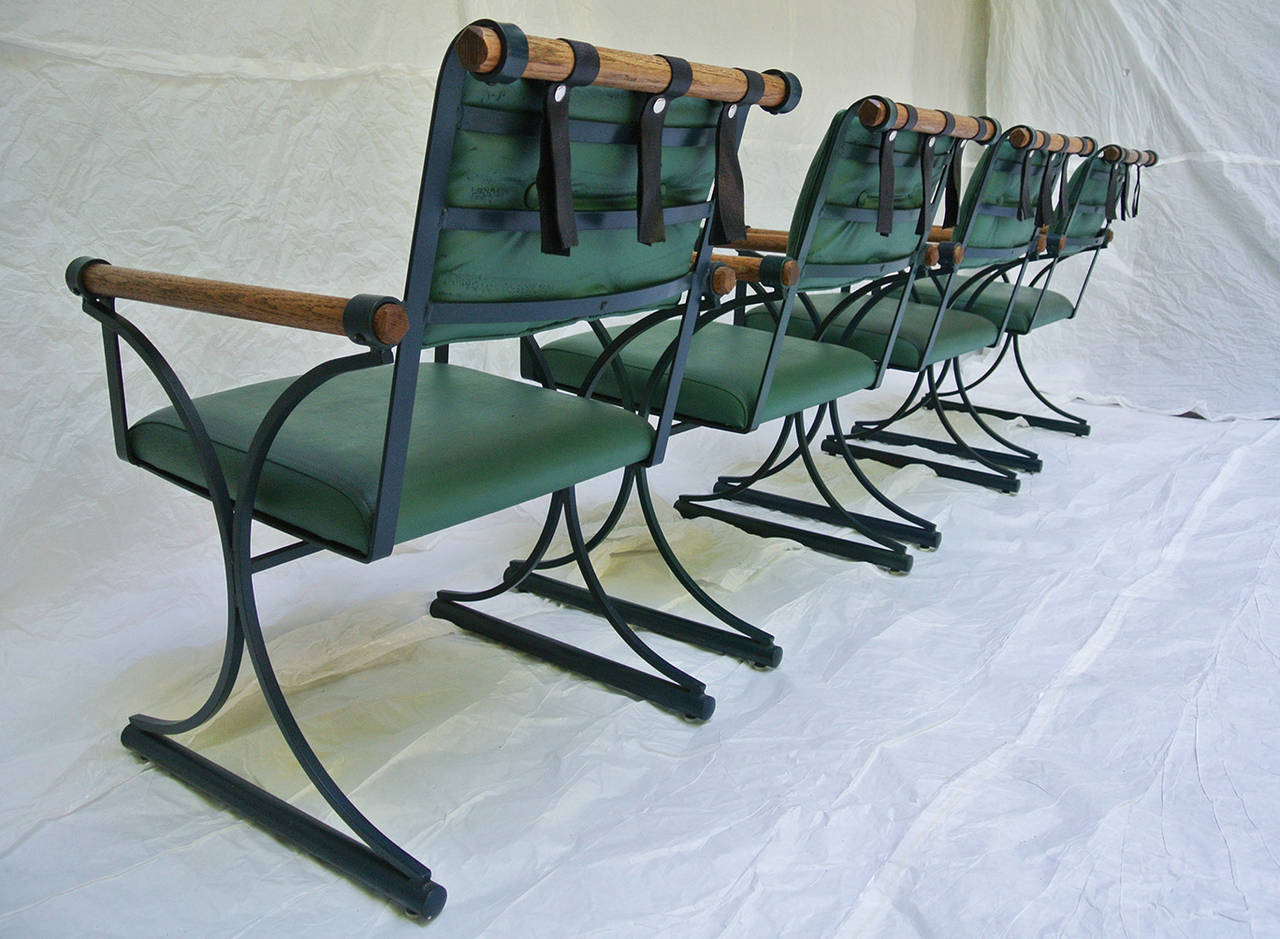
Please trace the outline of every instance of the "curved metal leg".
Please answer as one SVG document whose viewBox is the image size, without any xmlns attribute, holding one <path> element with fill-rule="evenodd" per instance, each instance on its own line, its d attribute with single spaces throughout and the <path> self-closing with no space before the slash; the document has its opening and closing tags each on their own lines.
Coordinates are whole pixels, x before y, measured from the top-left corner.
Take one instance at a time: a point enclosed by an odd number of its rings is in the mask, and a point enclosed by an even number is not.
<svg viewBox="0 0 1280 939">
<path fill-rule="evenodd" d="M 748 488 L 758 481 L 776 474 L 792 462 L 797 455 L 788 456 L 786 464 L 779 466 L 777 462 L 790 439 L 791 428 L 796 416 L 792 415 L 785 418 L 778 438 L 769 454 L 756 470 L 745 476 L 723 476 L 719 481 L 732 492 Z M 680 497 L 692 502 L 713 501 L 723 497 L 723 493 L 718 489 L 711 493 L 700 495 L 690 495 Z"/>
<path fill-rule="evenodd" d="M 939 421 L 959 449 L 969 458 L 979 463 L 995 473 L 1011 481 L 1016 481 L 1016 474 L 972 449 L 962 438 L 947 419 L 945 410 L 940 407 L 936 411 Z M 934 370 L 931 365 L 926 371 L 931 394 L 936 398 L 937 384 L 934 375 Z"/>
<path fill-rule="evenodd" d="M 1027 372 L 1020 353 L 1020 348 L 1016 334 L 1014 340 L 1014 349 L 1015 361 L 1025 384 L 1035 397 L 1046 407 L 1070 421 L 1085 428 L 1087 434 L 1088 423 L 1085 419 L 1061 408 L 1047 399 L 1034 383 Z"/>
<path fill-rule="evenodd" d="M 992 407 L 973 405 L 968 406 L 958 401 L 944 400 L 939 403 L 948 410 L 969 410 L 1007 420 L 1024 419 L 1030 426 L 1087 437 L 1091 430 L 1087 420 L 1063 409 L 1047 399 L 1030 378 L 1020 355 L 1020 338 L 1018 334 L 1008 334 L 1005 346 L 995 364 L 977 381 L 965 384 L 966 390 L 971 390 L 990 374 L 1009 348 L 1013 349 L 1015 362 L 1024 383 L 1038 401 L 1051 411 L 1059 415 L 1062 419 Z M 949 396 L 957 392 L 949 392 Z"/>
<path fill-rule="evenodd" d="M 597 531 L 586 541 L 586 549 L 588 553 L 595 550 L 612 532 L 620 520 L 630 496 L 631 489 L 634 483 L 636 469 L 633 465 L 624 468 L 624 475 L 618 494 L 608 515 Z M 574 559 L 574 553 L 570 552 L 554 558 L 538 562 L 534 569 L 541 570 L 551 569 L 571 563 Z"/>
<path fill-rule="evenodd" d="M 1016 337 L 1014 333 L 1005 333 L 1005 339 L 995 360 L 977 379 L 965 383 L 965 388 L 970 391 L 982 384 L 995 372 L 1004 359 Z M 958 395 L 959 391 L 942 391 L 939 396 L 944 398 Z"/>
<path fill-rule="evenodd" d="M 235 577 L 224 541 L 224 562 L 227 591 L 228 621 L 222 662 L 219 675 L 212 690 L 203 705 L 185 719 L 175 720 L 160 719 L 143 714 L 132 715 L 129 720 L 132 725 L 153 733 L 165 735 L 180 734 L 200 726 L 217 713 L 226 701 L 234 685 L 239 672 L 244 646 L 243 632 L 235 587 Z"/>
<path fill-rule="evenodd" d="M 773 636 L 730 612 L 707 594 L 682 565 L 662 530 L 652 499 L 645 470 L 641 469 L 638 476 L 638 490 L 642 511 L 654 543 L 669 570 L 689 595 L 705 609 L 727 625 L 757 642 L 772 646 Z"/>
<path fill-rule="evenodd" d="M 829 507 L 844 520 L 844 524 L 890 551 L 905 555 L 906 551 L 902 544 L 875 531 L 868 526 L 863 525 L 855 516 L 847 512 L 825 483 L 813 458 L 809 444 L 797 427 L 798 448 L 801 452 L 804 463 L 812 484 Z"/>
<path fill-rule="evenodd" d="M 587 555 L 577 513 L 576 502 L 570 489 L 566 504 L 566 525 L 580 571 L 586 585 L 611 627 L 638 656 L 656 670 L 681 687 L 699 692 L 705 690 L 705 685 L 659 655 L 641 640 L 616 610 L 612 600 L 606 593 Z"/>
<path fill-rule="evenodd" d="M 619 610 L 644 616 L 648 609 L 611 598 L 604 591 L 587 554 L 587 542 L 582 532 L 571 487 L 553 495 L 554 505 L 535 550 L 526 560 L 510 564 L 499 586 L 472 595 L 442 590 L 430 606 L 431 614 L 486 637 L 697 720 L 709 719 L 714 710 L 714 699 L 705 693 L 705 685 L 663 658 L 639 638 Z M 460 600 L 489 598 L 511 588 L 538 594 L 603 616 L 632 651 L 659 673 L 660 677 L 578 648 L 465 605 Z M 549 542 L 562 515 L 575 559 L 586 585 L 586 589 L 550 579 L 534 571 Z M 672 621 L 675 637 L 698 643 L 702 632 L 711 628 L 684 621 L 668 616 L 658 624 L 643 623 L 655 631 L 665 632 L 666 619 Z"/>
<path fill-rule="evenodd" d="M 1011 451 L 1021 454 L 1038 463 L 1039 458 L 1035 451 L 1025 448 L 1011 442 L 988 425 L 981 415 L 974 407 L 968 396 L 966 388 L 961 375 L 958 359 L 952 360 L 956 389 L 969 415 L 978 427 L 994 440 Z"/>
<path fill-rule="evenodd" d="M 831 439 L 837 443 L 837 451 L 862 487 L 878 502 L 890 511 L 921 529 L 923 533 L 937 533 L 936 524 L 913 513 L 893 501 L 869 479 L 858 464 L 840 430 L 841 422 L 839 418 L 836 402 L 830 402 L 832 434 Z M 931 544 L 920 546 L 932 549 L 937 547 L 938 539 L 934 539 Z"/>
<path fill-rule="evenodd" d="M 565 505 L 565 498 L 563 492 L 557 492 L 552 494 L 543 528 L 535 545 L 525 560 L 508 567 L 502 579 L 497 585 L 482 591 L 468 592 L 442 590 L 436 595 L 439 599 L 450 602 L 478 602 L 497 596 L 510 589 L 518 587 L 536 568 L 552 541 Z"/>
<path fill-rule="evenodd" d="M 846 436 L 853 439 L 887 428 L 894 423 L 907 417 L 926 406 L 929 396 L 921 396 L 920 400 L 915 400 L 925 380 L 925 376 L 923 372 L 917 374 L 917 378 L 911 389 L 905 397 L 902 404 L 888 418 L 859 421 L 854 421 L 850 431 Z"/>
<path fill-rule="evenodd" d="M 251 514 L 236 512 L 236 532 L 228 559 L 229 591 L 234 600 L 229 645 L 217 689 L 203 708 L 184 722 L 159 722 L 141 715 L 133 718 L 120 737 L 125 745 L 191 785 L 368 888 L 397 902 L 412 915 L 432 918 L 440 912 L 446 900 L 446 889 L 432 881 L 430 870 L 397 845 L 360 812 L 332 778 L 305 737 L 288 704 L 274 672 L 258 618 L 254 598 L 248 532 Z M 168 738 L 171 734 L 191 727 L 218 709 L 231 685 L 241 646 L 247 650 L 265 700 L 279 730 L 305 774 L 340 819 L 360 838 L 356 841 Z"/>
</svg>

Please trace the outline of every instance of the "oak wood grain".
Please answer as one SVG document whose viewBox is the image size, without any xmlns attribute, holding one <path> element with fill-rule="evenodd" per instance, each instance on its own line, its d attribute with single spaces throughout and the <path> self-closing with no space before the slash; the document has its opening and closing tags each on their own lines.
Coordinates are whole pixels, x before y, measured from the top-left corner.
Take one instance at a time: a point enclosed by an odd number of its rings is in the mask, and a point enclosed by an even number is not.
<svg viewBox="0 0 1280 939">
<path fill-rule="evenodd" d="M 660 56 L 596 47 L 600 61 L 600 70 L 594 84 L 648 93 L 660 92 L 670 83 L 671 71 L 668 62 Z M 556 82 L 567 78 L 574 64 L 572 48 L 563 40 L 528 35 L 529 59 L 522 78 Z M 747 91 L 747 78 L 739 69 L 691 63 L 693 79 L 688 96 L 731 103 L 740 100 Z M 497 68 L 501 54 L 501 38 L 493 28 L 473 24 L 463 31 L 455 45 L 460 60 L 464 67 L 475 74 L 487 74 Z M 764 75 L 765 92 L 759 104 L 775 108 L 785 100 L 787 93 L 786 81 L 776 75 Z"/>
<path fill-rule="evenodd" d="M 348 299 L 323 295 L 128 268 L 103 263 L 91 265 L 84 270 L 81 279 L 84 289 L 93 295 L 130 300 L 339 335 L 344 335 L 343 314 Z M 408 330 L 408 318 L 403 305 L 397 303 L 380 306 L 373 319 L 376 339 L 387 345 L 396 345 Z"/>
</svg>

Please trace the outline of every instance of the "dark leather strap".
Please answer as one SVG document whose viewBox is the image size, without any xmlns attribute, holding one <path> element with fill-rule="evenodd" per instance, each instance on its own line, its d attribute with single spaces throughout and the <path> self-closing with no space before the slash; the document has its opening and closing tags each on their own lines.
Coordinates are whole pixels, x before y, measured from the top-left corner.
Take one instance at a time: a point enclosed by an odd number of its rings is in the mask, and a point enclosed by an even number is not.
<svg viewBox="0 0 1280 939">
<path fill-rule="evenodd" d="M 907 114 L 906 121 L 900 130 L 909 131 L 914 129 L 918 121 L 919 114 L 917 108 L 908 103 L 904 103 L 903 106 Z"/>
<path fill-rule="evenodd" d="M 1023 153 L 1020 162 L 1020 178 L 1019 199 L 1016 217 L 1018 221 L 1023 221 L 1032 214 L 1030 190 L 1030 157 L 1034 151 L 1029 147 Z"/>
<path fill-rule="evenodd" d="M 1135 178 L 1132 201 L 1132 206 L 1129 214 L 1132 217 L 1136 217 L 1138 210 L 1139 199 L 1141 183 L 1141 173 L 1142 167 L 1140 164 L 1135 167 Z"/>
<path fill-rule="evenodd" d="M 671 78 L 664 90 L 647 98 L 640 117 L 637 147 L 637 236 L 639 241 L 649 245 L 665 241 L 665 226 L 663 220 L 661 185 L 662 179 L 662 139 L 667 111 L 671 100 L 685 95 L 692 84 L 692 69 L 685 59 L 663 55 L 671 68 Z"/>
<path fill-rule="evenodd" d="M 1117 202 L 1120 191 L 1120 176 L 1118 164 L 1111 164 L 1106 200 L 1105 213 L 1106 222 L 1110 223 L 1115 220 L 1117 212 Z"/>
<path fill-rule="evenodd" d="M 891 234 L 893 225 L 895 178 L 894 153 L 894 145 L 897 135 L 896 130 L 887 130 L 882 132 L 880 140 L 878 210 L 876 229 L 879 234 L 886 237 Z"/>
<path fill-rule="evenodd" d="M 1059 220 L 1064 220 L 1068 212 L 1067 199 L 1068 191 L 1068 165 L 1070 161 L 1070 154 L 1064 154 L 1059 173 L 1059 185 L 1058 202 L 1056 210 L 1056 218 Z"/>
<path fill-rule="evenodd" d="M 574 64 L 568 76 L 562 81 L 548 83 L 545 93 L 540 141 L 540 163 L 536 181 L 542 227 L 542 253 L 568 256 L 570 248 L 578 244 L 577 226 L 574 214 L 568 122 L 570 87 L 592 84 L 599 72 L 599 57 L 593 45 L 572 40 L 565 40 L 574 51 Z"/>
<path fill-rule="evenodd" d="M 935 147 L 937 139 L 934 135 L 922 138 L 920 152 L 920 166 L 922 186 L 922 200 L 919 219 L 916 234 L 921 235 L 925 234 L 931 214 L 930 210 L 933 204 L 932 177 Z"/>
<path fill-rule="evenodd" d="M 957 140 L 954 144 L 946 187 L 943 226 L 949 228 L 954 227 L 957 223 L 960 200 L 960 188 L 962 169 L 962 157 L 965 141 Z"/>
<path fill-rule="evenodd" d="M 528 64 L 529 54 L 527 36 L 515 24 L 501 23 L 491 19 L 476 19 L 473 25 L 484 26 L 494 30 L 498 34 L 500 45 L 500 54 L 497 66 L 487 74 L 474 75 L 478 80 L 488 83 L 510 83 L 520 78 Z"/>
<path fill-rule="evenodd" d="M 722 245 L 744 240 L 746 236 L 743 177 L 738 157 L 738 145 L 748 109 L 762 98 L 765 90 L 764 78 L 760 73 L 745 69 L 739 69 L 746 78 L 747 92 L 736 102 L 723 105 L 717 125 L 716 154 L 716 207 L 712 222 L 710 234 L 713 245 Z"/>
<path fill-rule="evenodd" d="M 1053 181 L 1052 169 L 1054 162 L 1052 155 L 1047 153 L 1040 182 L 1036 211 L 1036 228 L 1049 224 L 1053 217 L 1053 203 L 1052 199 Z"/>
</svg>

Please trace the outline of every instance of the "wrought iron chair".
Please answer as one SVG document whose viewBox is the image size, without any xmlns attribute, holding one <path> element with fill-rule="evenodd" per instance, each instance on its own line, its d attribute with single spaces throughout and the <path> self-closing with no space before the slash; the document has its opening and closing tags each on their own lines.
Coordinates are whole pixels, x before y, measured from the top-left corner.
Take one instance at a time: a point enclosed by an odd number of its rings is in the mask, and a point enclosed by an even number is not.
<svg viewBox="0 0 1280 939">
<path fill-rule="evenodd" d="M 432 608 L 440 615 L 690 717 L 706 719 L 715 705 L 701 683 L 654 652 L 633 632 L 598 586 L 579 527 L 573 484 L 629 465 L 657 463 L 663 456 L 675 408 L 642 389 L 630 410 L 592 399 L 594 377 L 577 396 L 448 364 L 446 343 L 531 333 L 551 325 L 646 310 L 645 324 L 666 323 L 668 341 L 654 379 L 679 387 L 702 293 L 711 272 L 710 233 L 724 219 L 712 183 L 735 145 L 750 102 L 780 111 L 794 102 L 795 79 L 595 49 L 585 44 L 527 37 L 514 26 L 479 20 L 450 45 L 437 86 L 403 303 L 377 294 L 337 298 L 118 268 L 92 257 L 71 262 L 66 282 L 102 329 L 116 449 L 119 457 L 210 500 L 224 553 L 229 616 L 221 671 L 204 704 L 180 720 L 134 714 L 121 736 L 125 745 L 276 835 L 420 917 L 437 915 L 446 895 L 429 870 L 374 825 L 343 792 L 299 727 L 274 672 L 255 603 L 253 578 L 269 569 L 325 549 L 366 563 L 386 557 L 398 543 L 547 494 L 552 508 L 532 554 L 480 595 L 441 594 Z M 345 335 L 364 349 L 319 364 L 304 374 L 192 398 L 154 344 L 115 308 L 124 298 Z M 209 720 L 227 700 L 246 650 L 274 720 L 303 771 L 355 838 L 330 827 L 173 740 Z M 656 675 L 508 625 L 498 629 L 463 604 L 519 585 L 545 551 L 561 519 L 599 612 Z M 141 356 L 172 405 L 131 423 L 126 408 L 120 340 Z M 296 537 L 294 544 L 254 556 L 249 540 L 255 521 Z M 638 331 L 628 328 L 593 367 L 598 375 Z M 432 347 L 436 361 L 422 361 L 422 349 Z"/>
<path fill-rule="evenodd" d="M 956 305 L 1003 325 L 1005 338 L 998 355 L 985 372 L 965 385 L 967 393 L 991 376 L 1011 351 L 1019 373 L 1029 392 L 1055 416 L 974 405 L 974 411 L 1005 420 L 1022 419 L 1034 427 L 1085 436 L 1091 431 L 1087 421 L 1048 400 L 1031 378 L 1022 359 L 1020 340 L 1036 328 L 1076 317 L 1101 250 L 1109 246 L 1115 231 L 1110 227 L 1116 218 L 1127 219 L 1137 214 L 1142 168 L 1154 165 L 1158 158 L 1154 150 L 1136 151 L 1113 145 L 1099 149 L 1091 138 L 1082 138 L 1079 153 L 1085 159 L 1064 182 L 1051 225 L 1046 230 L 1040 258 L 1049 261 L 1019 290 L 1008 282 L 1007 268 L 997 280 L 987 279 L 973 290 L 958 288 Z M 1087 255 L 1091 260 L 1074 299 L 1049 288 L 1052 277 L 1062 259 Z M 950 399 L 957 391 L 945 393 L 939 401 L 945 409 L 961 410 L 964 404 Z M 936 296 L 936 287 L 928 283 L 919 285 L 921 295 Z M 1075 153 L 1073 141 L 1064 152 Z"/>
<path fill-rule="evenodd" d="M 793 313 L 800 287 L 842 285 L 858 279 L 877 278 L 869 289 L 846 297 L 841 309 L 870 296 L 874 300 L 909 281 L 924 261 L 929 227 L 956 140 L 995 132 L 993 122 L 923 110 L 870 96 L 837 114 L 810 168 L 790 233 L 764 233 L 748 228 L 729 241 L 736 246 L 781 249 L 801 260 L 799 279 L 781 276 L 790 268 L 786 255 L 739 261 L 761 267 L 745 275 L 733 300 L 711 306 L 701 315 L 677 401 L 675 433 L 702 427 L 747 434 L 768 421 L 784 419 L 778 441 L 763 465 L 745 477 L 721 479 L 712 494 L 680 496 L 675 507 L 684 517 L 711 517 L 757 535 L 784 537 L 845 558 L 869 561 L 896 572 L 909 571 L 912 559 L 902 542 L 936 545 L 934 526 L 898 507 L 873 487 L 850 458 L 850 466 L 877 499 L 904 519 L 891 521 L 848 512 L 822 479 L 808 447 L 828 411 L 839 428 L 835 400 L 878 384 L 884 373 L 884 348 L 895 340 L 901 298 L 879 324 L 885 333 L 870 344 L 850 347 L 813 341 L 788 330 L 813 311 Z M 537 353 L 560 388 L 581 389 L 589 364 L 611 338 L 601 329 L 550 342 Z M 622 399 L 651 382 L 665 339 L 656 333 L 621 353 L 614 384 L 601 383 L 601 393 Z M 814 504 L 758 491 L 753 486 L 801 459 L 823 502 Z M 868 541 L 840 537 L 714 506 L 721 500 L 748 503 L 854 529 Z M 805 427 L 803 411 L 818 408 L 813 425 Z M 654 538 L 663 541 L 655 518 L 646 510 Z M 642 469 L 637 480 L 645 504 L 649 499 Z M 749 322 L 748 308 L 759 308 L 758 322 Z M 529 356 L 524 374 L 539 374 Z"/>
<path fill-rule="evenodd" d="M 896 466 L 923 464 L 939 475 L 1011 493 L 1021 484 L 1015 470 L 1038 472 L 1041 463 L 1035 453 L 1006 439 L 973 410 L 964 390 L 959 357 L 998 343 L 1004 322 L 962 309 L 964 294 L 1012 269 L 1019 269 L 1015 287 L 1020 286 L 1041 235 L 1039 229 L 1053 218 L 1052 196 L 1065 158 L 1069 138 L 1049 135 L 1020 124 L 1000 134 L 980 158 L 951 227 L 930 234 L 939 239 L 941 268 L 914 282 L 904 325 L 928 336 L 921 357 L 890 365 L 917 373 L 916 381 L 901 405 L 888 418 L 856 422 L 848 433 L 828 436 L 822 449 L 835 454 L 847 446 L 858 457 L 874 459 Z M 949 372 L 956 383 L 962 405 L 977 426 L 1004 449 L 996 450 L 971 446 L 957 431 L 939 404 L 942 384 Z M 896 432 L 887 428 L 924 407 L 934 411 L 950 439 L 944 440 Z M 978 462 L 982 469 L 866 446 L 868 440 L 893 446 L 913 446 Z M 981 271 L 960 284 L 959 269 L 976 266 Z"/>
</svg>

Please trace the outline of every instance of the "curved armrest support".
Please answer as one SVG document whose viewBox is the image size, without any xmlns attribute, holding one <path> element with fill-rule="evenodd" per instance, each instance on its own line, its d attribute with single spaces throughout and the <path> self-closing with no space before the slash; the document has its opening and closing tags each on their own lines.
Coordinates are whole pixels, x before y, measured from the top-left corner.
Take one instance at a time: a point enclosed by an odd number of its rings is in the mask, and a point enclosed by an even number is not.
<svg viewBox="0 0 1280 939">
<path fill-rule="evenodd" d="M 364 345 L 387 347 L 397 345 L 409 328 L 406 309 L 394 298 L 363 294 L 347 299 L 303 292 L 217 281 L 115 266 L 96 258 L 78 258 L 67 269 L 67 284 L 73 293 L 102 299 L 119 298 L 340 335 Z"/>
</svg>

